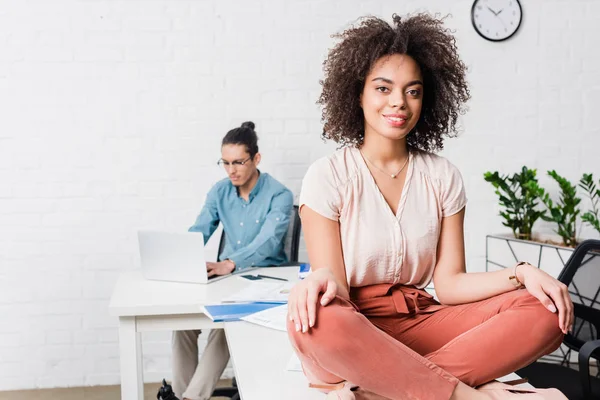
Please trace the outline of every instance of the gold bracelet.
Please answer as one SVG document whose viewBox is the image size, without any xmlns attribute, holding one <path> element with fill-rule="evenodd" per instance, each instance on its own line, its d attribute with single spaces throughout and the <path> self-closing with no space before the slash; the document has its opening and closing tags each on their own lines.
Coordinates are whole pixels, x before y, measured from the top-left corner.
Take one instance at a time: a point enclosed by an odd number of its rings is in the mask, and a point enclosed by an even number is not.
<svg viewBox="0 0 600 400">
<path fill-rule="evenodd" d="M 516 264 L 513 271 L 513 275 L 509 276 L 509 279 L 514 286 L 518 289 L 525 286 L 524 285 L 518 278 L 517 275 L 517 268 L 518 266 L 528 264 L 526 265 L 531 265 L 530 263 L 521 261 Z"/>
</svg>

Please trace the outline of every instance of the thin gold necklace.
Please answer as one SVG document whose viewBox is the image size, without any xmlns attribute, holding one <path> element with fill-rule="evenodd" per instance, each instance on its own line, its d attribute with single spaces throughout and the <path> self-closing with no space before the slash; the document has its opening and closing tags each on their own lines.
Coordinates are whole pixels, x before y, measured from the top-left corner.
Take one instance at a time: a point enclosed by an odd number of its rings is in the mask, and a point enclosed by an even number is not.
<svg viewBox="0 0 600 400">
<path fill-rule="evenodd" d="M 380 171 L 394 179 L 401 173 L 406 166 L 410 157 L 408 155 L 406 160 L 400 169 L 394 174 L 390 174 L 386 171 L 380 168 L 368 159 L 365 154 L 360 151 L 361 154 L 369 163 Z"/>
</svg>

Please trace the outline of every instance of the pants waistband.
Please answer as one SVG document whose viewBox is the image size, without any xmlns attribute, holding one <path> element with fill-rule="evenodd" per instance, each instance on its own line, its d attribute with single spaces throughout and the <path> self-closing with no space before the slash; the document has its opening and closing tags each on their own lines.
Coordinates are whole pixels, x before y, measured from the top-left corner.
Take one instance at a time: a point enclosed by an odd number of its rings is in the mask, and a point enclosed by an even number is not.
<svg viewBox="0 0 600 400">
<path fill-rule="evenodd" d="M 350 288 L 350 299 L 362 314 L 375 317 L 380 316 L 387 316 L 393 314 L 406 314 L 426 312 L 432 312 L 444 307 L 437 302 L 432 296 L 424 290 L 411 286 L 387 284 L 379 284 L 367 286 Z"/>
</svg>

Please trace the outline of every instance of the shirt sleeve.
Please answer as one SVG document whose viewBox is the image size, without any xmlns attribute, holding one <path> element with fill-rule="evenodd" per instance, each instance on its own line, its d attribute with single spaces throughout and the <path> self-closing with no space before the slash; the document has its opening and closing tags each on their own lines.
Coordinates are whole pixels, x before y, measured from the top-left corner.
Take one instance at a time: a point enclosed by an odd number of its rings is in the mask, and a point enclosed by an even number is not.
<svg viewBox="0 0 600 400">
<path fill-rule="evenodd" d="M 220 219 L 218 211 L 218 191 L 215 185 L 207 195 L 206 201 L 194 224 L 187 230 L 190 232 L 202 232 L 204 239 L 204 244 L 206 244 L 218 226 Z"/>
<path fill-rule="evenodd" d="M 227 258 L 234 262 L 237 269 L 244 269 L 262 261 L 273 255 L 281 243 L 284 237 L 287 232 L 293 205 L 293 195 L 288 189 L 284 189 L 276 194 L 272 199 L 270 209 L 262 226 L 258 234 L 252 242 L 246 246 L 230 255 Z"/>
<path fill-rule="evenodd" d="M 464 185 L 461 173 L 454 165 L 448 162 L 442 190 L 442 216 L 445 217 L 453 215 L 462 210 L 467 205 L 467 199 Z"/>
<path fill-rule="evenodd" d="M 305 205 L 319 214 L 331 220 L 338 221 L 340 216 L 341 202 L 341 197 L 338 189 L 337 180 L 331 165 L 327 158 L 323 158 L 312 164 L 307 171 L 302 183 L 301 193 L 299 199 L 299 208 Z"/>
</svg>

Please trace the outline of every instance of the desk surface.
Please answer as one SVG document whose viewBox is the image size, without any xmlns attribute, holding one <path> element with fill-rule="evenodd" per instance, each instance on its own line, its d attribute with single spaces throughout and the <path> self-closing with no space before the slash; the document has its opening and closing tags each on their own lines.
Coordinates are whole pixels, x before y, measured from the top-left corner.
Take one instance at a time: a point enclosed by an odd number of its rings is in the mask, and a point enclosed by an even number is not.
<svg viewBox="0 0 600 400">
<path fill-rule="evenodd" d="M 111 316 L 129 316 L 168 315 L 204 313 L 203 306 L 220 303 L 222 299 L 241 290 L 252 282 L 235 275 L 207 284 L 185 283 L 146 280 L 142 275 L 141 270 L 124 272 L 119 278 L 112 293 L 109 307 Z M 247 273 L 253 274 L 257 273 L 284 278 L 296 281 L 298 266 L 292 267 L 276 267 L 251 269 Z"/>
<path fill-rule="evenodd" d="M 232 322 L 225 324 L 229 347 L 237 378 L 244 400 L 264 400 L 285 398 L 291 400 L 313 400 L 323 399 L 324 395 L 317 390 L 309 388 L 303 373 L 296 371 L 287 371 L 287 366 L 293 352 L 286 333 L 245 322 Z M 220 302 L 224 298 L 242 289 L 252 282 L 235 275 L 210 284 L 192 284 L 145 280 L 139 270 L 123 273 L 115 286 L 110 303 L 111 315 L 122 317 L 139 316 L 159 316 L 203 313 L 203 306 Z M 260 273 L 285 278 L 292 281 L 297 279 L 297 267 L 262 268 Z M 505 378 L 517 378 L 514 373 Z M 248 272 L 257 273 L 257 269 Z"/>
<path fill-rule="evenodd" d="M 287 366 L 293 352 L 287 333 L 246 322 L 229 322 L 224 325 L 238 386 L 243 400 L 321 400 L 325 398 L 324 394 L 317 390 L 308 387 L 308 382 L 301 371 L 288 371 Z"/>
</svg>

